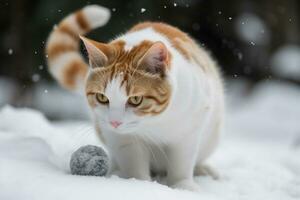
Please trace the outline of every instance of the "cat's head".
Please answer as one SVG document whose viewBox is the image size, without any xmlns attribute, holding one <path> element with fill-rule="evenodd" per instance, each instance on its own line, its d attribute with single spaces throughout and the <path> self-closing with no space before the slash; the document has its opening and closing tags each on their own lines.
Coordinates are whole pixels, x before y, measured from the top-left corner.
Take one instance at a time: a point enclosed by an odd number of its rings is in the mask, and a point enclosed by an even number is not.
<svg viewBox="0 0 300 200">
<path fill-rule="evenodd" d="M 101 126 L 123 134 L 135 132 L 142 124 L 163 113 L 166 109 L 170 101 L 171 93 L 171 85 L 168 78 L 168 73 L 170 66 L 170 62 L 171 56 L 166 47 L 162 42 L 158 42 L 144 41 L 130 49 L 126 49 L 124 41 L 117 40 L 107 44 L 101 43 L 86 38 L 82 38 L 89 56 L 89 61 L 91 69 L 86 84 L 86 93 L 90 107 L 93 109 L 97 119 Z"/>
</svg>

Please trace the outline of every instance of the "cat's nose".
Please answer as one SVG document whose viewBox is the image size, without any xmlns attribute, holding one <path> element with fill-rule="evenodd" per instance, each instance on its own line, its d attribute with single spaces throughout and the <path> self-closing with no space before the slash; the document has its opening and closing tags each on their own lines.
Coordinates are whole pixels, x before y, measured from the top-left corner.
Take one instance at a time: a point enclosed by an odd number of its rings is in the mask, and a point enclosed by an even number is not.
<svg viewBox="0 0 300 200">
<path fill-rule="evenodd" d="M 110 121 L 110 124 L 115 128 L 116 128 L 122 124 L 122 122 L 118 121 Z"/>
</svg>

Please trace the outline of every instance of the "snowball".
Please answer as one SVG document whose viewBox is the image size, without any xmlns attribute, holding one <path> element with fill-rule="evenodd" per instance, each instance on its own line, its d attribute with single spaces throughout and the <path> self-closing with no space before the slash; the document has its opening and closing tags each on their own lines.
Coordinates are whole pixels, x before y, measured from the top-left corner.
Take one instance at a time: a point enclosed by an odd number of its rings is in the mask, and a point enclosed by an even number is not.
<svg viewBox="0 0 300 200">
<path fill-rule="evenodd" d="M 78 175 L 97 176 L 105 176 L 107 173 L 109 168 L 109 164 L 108 157 L 104 150 L 100 147 L 95 146 L 91 145 L 88 145 L 81 147 L 71 155 L 70 165 L 71 173 L 74 175 Z"/>
</svg>

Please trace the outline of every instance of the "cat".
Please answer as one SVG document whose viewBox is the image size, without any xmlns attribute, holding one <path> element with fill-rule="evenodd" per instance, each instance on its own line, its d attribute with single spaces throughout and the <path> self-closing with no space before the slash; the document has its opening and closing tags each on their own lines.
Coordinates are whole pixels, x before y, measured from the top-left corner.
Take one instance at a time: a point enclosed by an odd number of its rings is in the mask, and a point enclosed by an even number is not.
<svg viewBox="0 0 300 200">
<path fill-rule="evenodd" d="M 203 163 L 216 148 L 222 130 L 224 106 L 223 83 L 217 66 L 207 51 L 197 45 L 191 37 L 173 26 L 158 22 L 146 22 L 135 25 L 126 33 L 117 37 L 108 43 L 101 43 L 82 36 L 93 29 L 103 26 L 107 23 L 110 17 L 109 9 L 96 5 L 89 5 L 71 14 L 64 19 L 53 29 L 47 41 L 46 48 L 49 70 L 55 79 L 65 88 L 72 91 L 78 91 L 86 95 L 98 135 L 107 146 L 115 167 L 120 172 L 120 176 L 126 178 L 134 178 L 142 180 L 151 180 L 151 172 L 166 173 L 167 186 L 195 191 L 199 191 L 199 186 L 194 180 L 193 176 L 212 171 Z M 79 50 L 80 40 L 82 40 L 88 54 L 89 65 L 85 62 Z"/>
</svg>

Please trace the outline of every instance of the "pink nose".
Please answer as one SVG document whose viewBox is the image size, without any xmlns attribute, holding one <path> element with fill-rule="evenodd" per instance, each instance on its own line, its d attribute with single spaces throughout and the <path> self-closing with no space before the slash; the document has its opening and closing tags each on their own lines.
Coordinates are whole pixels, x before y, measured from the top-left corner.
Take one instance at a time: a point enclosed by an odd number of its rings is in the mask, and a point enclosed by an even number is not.
<svg viewBox="0 0 300 200">
<path fill-rule="evenodd" d="M 122 124 L 122 122 L 116 121 L 110 121 L 110 124 L 115 128 L 116 128 Z"/>
</svg>

